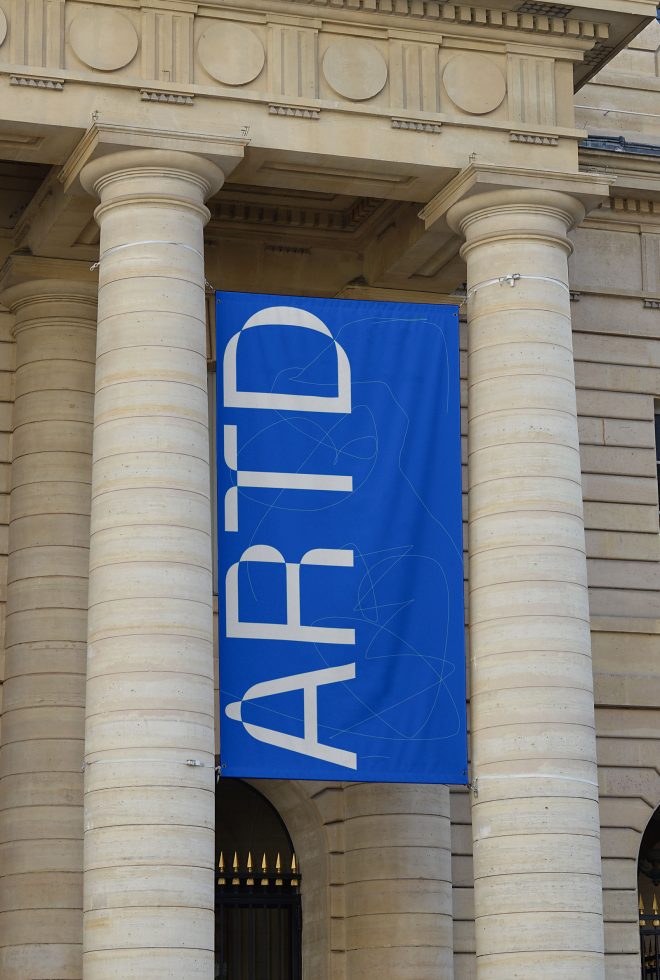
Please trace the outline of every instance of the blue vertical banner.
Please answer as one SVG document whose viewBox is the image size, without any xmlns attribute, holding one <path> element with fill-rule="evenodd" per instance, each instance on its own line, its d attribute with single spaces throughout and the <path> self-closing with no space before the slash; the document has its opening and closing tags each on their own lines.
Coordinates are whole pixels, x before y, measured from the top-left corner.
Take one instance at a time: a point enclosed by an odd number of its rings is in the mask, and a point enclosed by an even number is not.
<svg viewBox="0 0 660 980">
<path fill-rule="evenodd" d="M 220 292 L 216 298 L 218 369 L 218 530 L 220 633 L 221 771 L 226 776 L 330 780 L 467 783 L 462 538 L 458 314 L 456 307 Z"/>
</svg>

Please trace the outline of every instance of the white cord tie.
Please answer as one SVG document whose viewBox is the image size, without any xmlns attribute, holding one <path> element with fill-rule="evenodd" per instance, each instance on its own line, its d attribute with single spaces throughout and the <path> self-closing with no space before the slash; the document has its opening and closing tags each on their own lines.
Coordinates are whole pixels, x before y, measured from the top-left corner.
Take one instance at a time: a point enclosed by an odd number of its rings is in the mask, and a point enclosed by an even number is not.
<svg viewBox="0 0 660 980">
<path fill-rule="evenodd" d="M 113 759 L 100 759 L 84 761 L 81 767 L 81 771 L 83 772 L 93 765 L 104 764 L 136 763 L 143 764 L 184 765 L 189 767 L 202 768 L 209 768 L 217 771 L 220 767 L 212 763 L 206 763 L 201 760 L 191 758 L 183 760 L 182 759 L 130 758 L 115 758 Z"/>
<path fill-rule="evenodd" d="M 99 260 L 91 265 L 90 271 L 93 271 L 99 267 L 101 262 L 106 256 L 123 249 L 152 244 L 159 245 L 170 245 L 186 249 L 195 253 L 203 260 L 204 256 L 200 251 L 192 246 L 183 243 L 179 243 L 171 241 L 159 240 L 145 240 L 143 241 L 130 242 L 112 247 L 99 256 Z"/>
<path fill-rule="evenodd" d="M 569 286 L 561 280 L 552 277 L 544 276 L 525 275 L 518 273 L 508 273 L 503 276 L 483 281 L 470 288 L 467 292 L 464 303 L 476 292 L 483 288 L 494 285 L 502 286 L 507 285 L 513 289 L 520 280 L 544 281 L 552 283 L 560 286 L 570 294 Z"/>
</svg>

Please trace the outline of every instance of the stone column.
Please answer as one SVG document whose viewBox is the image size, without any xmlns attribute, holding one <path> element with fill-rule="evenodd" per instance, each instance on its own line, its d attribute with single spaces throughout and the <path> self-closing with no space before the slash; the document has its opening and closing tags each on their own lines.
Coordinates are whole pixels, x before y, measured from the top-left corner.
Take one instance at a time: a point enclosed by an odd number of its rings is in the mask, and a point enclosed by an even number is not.
<svg viewBox="0 0 660 980">
<path fill-rule="evenodd" d="M 453 977 L 453 940 L 449 792 L 446 786 L 354 783 L 344 787 L 345 881 L 345 916 L 347 980 L 374 980 L 379 977 L 397 980 L 449 980 Z"/>
<path fill-rule="evenodd" d="M 0 975 L 6 980 L 32 978 L 80 980 L 82 973 L 82 915 L 83 757 L 89 525 L 97 284 L 90 282 L 57 279 L 28 281 L 3 291 L 2 300 L 15 314 L 16 364 L 8 570 L 6 656 L 0 773 L 0 896 Z M 67 263 L 52 262 L 51 274 L 60 274 Z M 42 260 L 20 259 L 28 264 Z"/>
<path fill-rule="evenodd" d="M 604 977 L 597 777 L 589 616 L 567 265 L 570 248 L 566 231 L 585 214 L 579 201 L 559 191 L 503 190 L 477 194 L 453 206 L 447 214 L 450 225 L 465 236 L 463 251 L 468 271 L 469 614 L 472 667 L 471 715 L 477 967 L 478 980 L 510 980 L 543 975 L 544 980 L 599 980 Z"/>
<path fill-rule="evenodd" d="M 85 980 L 212 980 L 214 937 L 214 712 L 211 561 L 203 227 L 209 215 L 203 200 L 222 183 L 222 172 L 207 160 L 188 153 L 159 150 L 127 150 L 103 156 L 82 169 L 83 187 L 101 198 L 96 214 L 101 231 L 90 573 L 85 792 Z"/>
</svg>

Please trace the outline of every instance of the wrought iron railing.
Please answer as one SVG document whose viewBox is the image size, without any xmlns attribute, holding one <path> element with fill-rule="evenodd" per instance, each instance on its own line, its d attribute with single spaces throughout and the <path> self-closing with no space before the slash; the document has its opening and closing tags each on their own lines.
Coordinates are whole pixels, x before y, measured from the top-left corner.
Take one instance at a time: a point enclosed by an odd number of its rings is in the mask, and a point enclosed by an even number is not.
<svg viewBox="0 0 660 980">
<path fill-rule="evenodd" d="M 646 911 L 640 894 L 639 905 L 640 945 L 641 965 L 641 980 L 660 980 L 660 913 L 656 897 L 654 894 L 651 911 Z"/>
<path fill-rule="evenodd" d="M 242 861 L 236 852 L 228 863 L 221 852 L 219 860 L 216 893 L 216 976 L 222 980 L 300 980 L 302 972 L 300 876 L 295 854 L 285 871 L 279 853 L 270 863 L 264 853 L 257 863 L 250 852 Z"/>
<path fill-rule="evenodd" d="M 279 852 L 269 868 L 265 851 L 257 868 L 249 851 L 243 865 L 240 861 L 238 853 L 234 852 L 231 864 L 227 863 L 222 850 L 219 857 L 217 886 L 226 894 L 226 890 L 237 889 L 244 893 L 252 889 L 259 891 L 264 889 L 268 892 L 286 890 L 295 894 L 299 888 L 300 879 L 295 852 L 292 856 L 289 869 L 283 869 Z"/>
</svg>

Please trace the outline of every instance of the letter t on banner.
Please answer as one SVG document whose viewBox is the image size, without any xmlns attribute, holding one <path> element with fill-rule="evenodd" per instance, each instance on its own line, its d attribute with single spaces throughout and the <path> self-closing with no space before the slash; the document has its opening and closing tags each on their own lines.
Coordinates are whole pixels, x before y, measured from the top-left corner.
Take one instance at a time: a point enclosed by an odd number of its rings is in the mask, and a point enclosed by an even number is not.
<svg viewBox="0 0 660 980">
<path fill-rule="evenodd" d="M 338 780 L 463 783 L 467 781 L 461 500 L 458 311 L 453 307 L 221 293 L 217 295 L 218 352 L 223 351 L 223 388 L 218 397 L 218 470 L 221 639 L 221 771 L 228 776 Z"/>
</svg>

